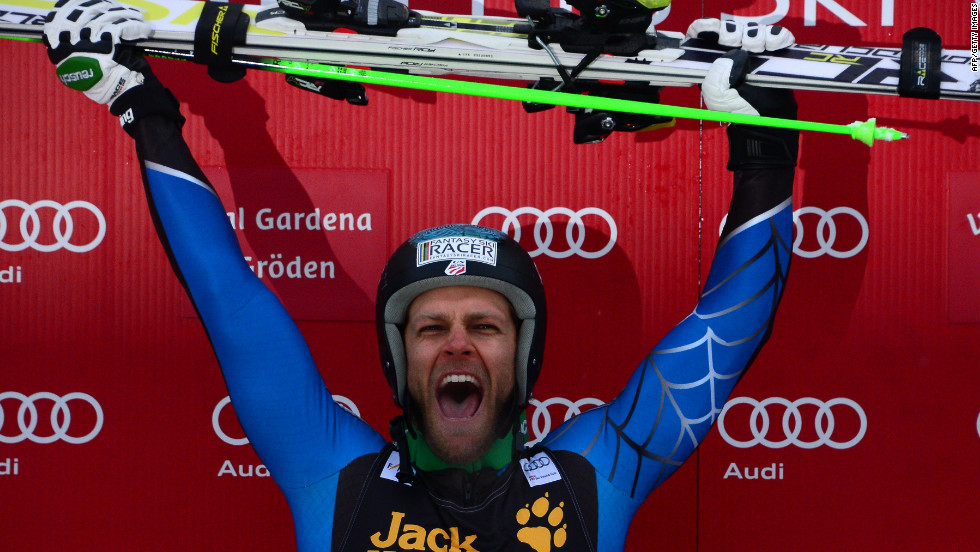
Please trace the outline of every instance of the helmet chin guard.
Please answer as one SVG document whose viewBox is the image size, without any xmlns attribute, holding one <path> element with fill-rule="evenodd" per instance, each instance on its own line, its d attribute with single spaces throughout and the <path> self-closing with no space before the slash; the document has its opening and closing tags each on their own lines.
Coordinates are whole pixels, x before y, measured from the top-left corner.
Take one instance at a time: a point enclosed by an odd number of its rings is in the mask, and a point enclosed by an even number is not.
<svg viewBox="0 0 980 552">
<path fill-rule="evenodd" d="M 421 231 L 402 244 L 391 256 L 382 274 L 378 289 L 376 307 L 376 323 L 383 370 L 396 402 L 402 409 L 408 404 L 407 367 L 403 333 L 409 306 L 420 295 L 432 289 L 455 286 L 469 286 L 493 290 L 504 296 L 512 306 L 517 318 L 517 345 L 515 363 L 516 400 L 518 405 L 525 405 L 530 400 L 531 392 L 540 372 L 546 324 L 546 307 L 543 285 L 536 267 L 527 252 L 514 240 L 501 231 L 470 225 L 448 225 Z"/>
</svg>

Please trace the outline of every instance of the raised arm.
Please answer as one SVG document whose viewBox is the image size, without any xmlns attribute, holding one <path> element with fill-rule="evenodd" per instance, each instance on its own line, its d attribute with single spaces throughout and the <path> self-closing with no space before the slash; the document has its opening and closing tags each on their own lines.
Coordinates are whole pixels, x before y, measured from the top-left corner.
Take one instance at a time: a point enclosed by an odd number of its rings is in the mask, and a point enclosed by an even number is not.
<svg viewBox="0 0 980 552">
<path fill-rule="evenodd" d="M 217 195 L 194 160 L 180 130 L 183 122 L 176 99 L 153 75 L 146 60 L 119 41 L 145 38 L 148 29 L 139 12 L 105 1 L 72 0 L 58 4 L 44 28 L 50 56 L 64 82 L 110 108 L 136 142 L 146 193 L 156 229 L 174 270 L 193 301 L 219 361 L 237 414 L 252 444 L 278 483 L 286 488 L 303 486 L 327 477 L 355 457 L 378 450 L 383 441 L 369 426 L 333 403 L 300 332 L 276 297 L 249 269 Z M 86 79 L 63 78 L 69 73 Z"/>
<path fill-rule="evenodd" d="M 553 432 L 543 443 L 548 447 L 573 451 L 586 457 L 596 469 L 599 482 L 616 488 L 633 509 L 688 458 L 713 425 L 733 388 L 770 335 L 773 320 L 785 283 L 792 250 L 792 187 L 798 148 L 798 132 L 731 124 L 728 130 L 730 146 L 729 169 L 734 171 L 734 188 L 729 214 L 700 299 L 692 313 L 682 321 L 652 350 L 633 374 L 624 390 L 609 404 L 576 417 Z M 709 108 L 795 118 L 796 105 L 791 92 L 735 85 L 744 72 L 745 52 L 735 51 L 733 57 L 717 61 L 701 89 Z"/>
</svg>

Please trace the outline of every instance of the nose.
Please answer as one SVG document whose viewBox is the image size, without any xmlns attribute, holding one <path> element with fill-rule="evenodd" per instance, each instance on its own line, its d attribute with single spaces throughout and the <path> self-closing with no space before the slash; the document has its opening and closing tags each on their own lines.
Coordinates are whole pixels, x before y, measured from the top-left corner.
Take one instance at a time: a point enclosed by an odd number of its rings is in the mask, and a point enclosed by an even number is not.
<svg viewBox="0 0 980 552">
<path fill-rule="evenodd" d="M 449 355 L 468 355 L 474 352 L 473 343 L 465 327 L 455 325 L 450 328 L 447 339 L 443 348 L 443 353 Z"/>
</svg>

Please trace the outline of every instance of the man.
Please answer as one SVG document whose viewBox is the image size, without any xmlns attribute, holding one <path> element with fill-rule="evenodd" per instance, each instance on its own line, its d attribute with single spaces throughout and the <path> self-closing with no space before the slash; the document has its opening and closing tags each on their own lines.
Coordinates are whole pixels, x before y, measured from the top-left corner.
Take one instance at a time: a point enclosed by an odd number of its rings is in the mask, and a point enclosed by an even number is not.
<svg viewBox="0 0 980 552">
<path fill-rule="evenodd" d="M 537 447 L 525 451 L 521 421 L 541 366 L 547 313 L 542 282 L 527 252 L 502 232 L 466 225 L 450 225 L 419 232 L 394 252 L 381 276 L 377 300 L 377 325 L 384 373 L 404 414 L 391 424 L 392 443 L 334 403 L 299 332 L 284 309 L 246 265 L 224 210 L 181 136 L 182 119 L 177 101 L 153 75 L 147 62 L 120 41 L 139 39 L 148 33 L 139 13 L 102 0 L 70 0 L 50 14 L 44 33 L 51 58 L 61 73 L 91 66 L 93 77 L 75 85 L 97 102 L 107 104 L 135 140 L 151 212 L 173 267 L 192 299 L 215 350 L 242 426 L 291 506 L 300 550 L 420 550 L 473 551 L 622 550 L 630 520 L 648 494 L 678 468 L 710 429 L 733 386 L 767 339 L 787 274 L 792 242 L 791 194 L 798 139 L 797 132 L 731 125 L 729 168 L 736 172 L 732 205 L 702 297 L 692 314 L 679 324 L 641 364 L 617 399 L 562 424 Z M 730 86 L 742 71 L 744 54 L 718 61 L 703 85 L 704 99 L 712 108 L 795 118 L 792 93 Z M 703 19 L 691 27 L 694 33 L 714 33 L 723 43 L 773 49 L 792 43 L 792 35 L 780 28 L 748 28 Z"/>
</svg>

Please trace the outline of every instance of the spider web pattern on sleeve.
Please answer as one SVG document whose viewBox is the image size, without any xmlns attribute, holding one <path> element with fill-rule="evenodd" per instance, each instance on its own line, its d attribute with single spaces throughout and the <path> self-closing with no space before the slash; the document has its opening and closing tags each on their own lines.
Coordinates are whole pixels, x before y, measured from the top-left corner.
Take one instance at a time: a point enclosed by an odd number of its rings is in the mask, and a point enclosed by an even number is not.
<svg viewBox="0 0 980 552">
<path fill-rule="evenodd" d="M 548 447 L 575 451 L 588 458 L 599 473 L 630 497 L 644 497 L 665 480 L 689 457 L 714 424 L 734 386 L 768 338 L 778 303 L 783 291 L 792 250 L 792 207 L 789 199 L 776 207 L 752 219 L 733 231 L 719 244 L 709 276 L 697 307 L 660 342 L 632 375 L 626 387 L 613 402 L 585 413 L 567 422 L 544 441 Z"/>
</svg>

